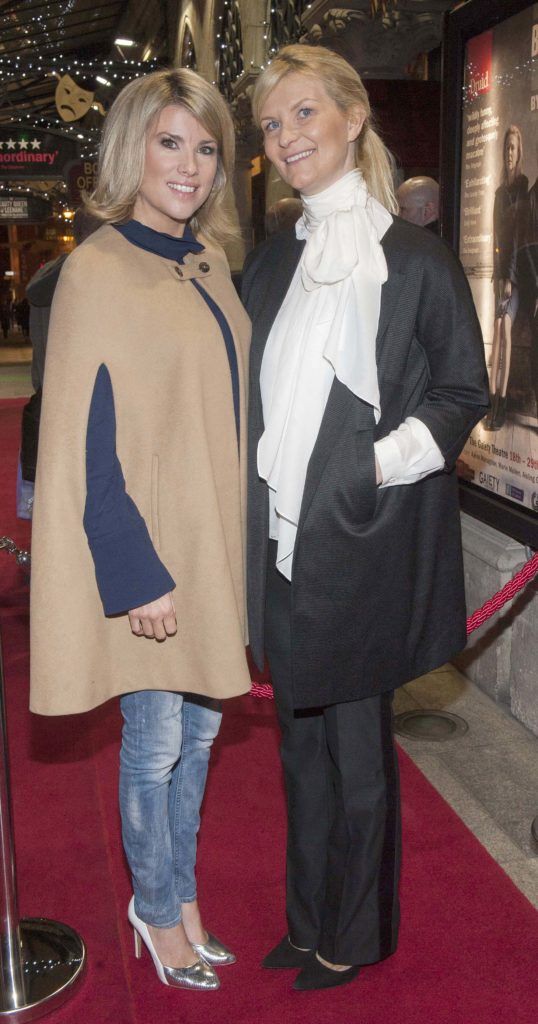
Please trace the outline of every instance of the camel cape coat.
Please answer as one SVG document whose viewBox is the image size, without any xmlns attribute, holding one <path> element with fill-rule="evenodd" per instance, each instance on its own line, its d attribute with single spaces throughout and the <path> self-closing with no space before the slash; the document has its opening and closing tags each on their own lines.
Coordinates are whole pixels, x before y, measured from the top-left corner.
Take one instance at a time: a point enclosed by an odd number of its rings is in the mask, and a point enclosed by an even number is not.
<svg viewBox="0 0 538 1024">
<path fill-rule="evenodd" d="M 239 470 L 246 440 L 246 387 L 249 322 L 235 294 L 223 252 L 208 245 L 202 255 L 188 254 L 182 266 L 138 247 L 107 225 L 97 231 L 67 259 L 55 294 L 49 334 L 34 507 L 31 597 L 31 711 L 48 715 L 84 712 L 118 694 L 144 689 L 163 689 L 224 698 L 247 692 L 251 685 L 245 658 L 244 571 L 244 526 L 245 481 Z M 82 524 L 86 497 L 85 448 L 89 409 L 97 371 L 103 362 L 111 375 L 116 417 L 116 446 L 128 492 L 146 523 L 156 551 L 177 584 L 173 593 L 179 632 L 162 643 L 132 635 L 126 614 L 106 617 L 98 594 L 92 558 Z M 238 449 L 229 365 L 221 329 L 190 279 L 197 278 L 225 315 L 233 334 L 239 371 L 241 429 Z"/>
</svg>

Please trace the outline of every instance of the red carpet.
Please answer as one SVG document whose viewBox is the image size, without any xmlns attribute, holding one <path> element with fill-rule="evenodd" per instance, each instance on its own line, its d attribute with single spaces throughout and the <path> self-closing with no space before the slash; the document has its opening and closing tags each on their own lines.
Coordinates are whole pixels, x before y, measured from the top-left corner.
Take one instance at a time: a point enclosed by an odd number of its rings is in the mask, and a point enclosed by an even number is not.
<svg viewBox="0 0 538 1024">
<path fill-rule="evenodd" d="M 57 917 L 78 929 L 88 944 L 89 966 L 84 984 L 70 1003 L 47 1019 L 58 1024 L 162 1024 L 177 1020 L 189 1024 L 477 1024 L 533 1024 L 536 1020 L 536 965 L 538 961 L 538 915 L 405 755 L 401 754 L 405 850 L 402 895 L 403 920 L 399 952 L 390 960 L 365 970 L 356 982 L 328 993 L 296 993 L 289 990 L 294 973 L 260 970 L 259 958 L 283 933 L 284 812 L 272 702 L 245 697 L 228 703 L 210 774 L 199 852 L 199 887 L 207 924 L 237 951 L 239 964 L 220 970 L 222 986 L 218 993 L 198 994 L 169 990 L 159 983 L 147 956 L 136 962 L 125 915 L 130 886 L 120 846 L 116 793 L 119 724 L 117 706 L 110 704 L 86 716 L 43 720 L 27 713 L 27 586 L 13 559 L 0 551 L 0 611 L 7 682 L 10 750 L 21 915 Z M 28 526 L 14 519 L 15 451 L 20 403 L 0 403 L 0 531 L 27 545 Z"/>
</svg>

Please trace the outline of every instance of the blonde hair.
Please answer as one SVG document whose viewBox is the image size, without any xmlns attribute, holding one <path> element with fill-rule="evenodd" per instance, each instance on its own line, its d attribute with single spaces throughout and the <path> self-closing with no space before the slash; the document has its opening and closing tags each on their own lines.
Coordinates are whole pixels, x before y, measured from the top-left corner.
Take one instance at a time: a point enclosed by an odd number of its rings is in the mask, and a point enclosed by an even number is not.
<svg viewBox="0 0 538 1024">
<path fill-rule="evenodd" d="M 133 80 L 119 93 L 106 117 L 99 155 L 97 186 L 91 196 L 83 196 L 87 211 L 110 223 L 127 221 L 132 215 L 135 202 L 143 178 L 147 137 L 150 128 L 164 108 L 171 105 L 182 107 L 194 116 L 217 142 L 218 152 L 216 176 L 210 193 L 204 204 L 191 219 L 190 224 L 195 233 L 201 232 L 220 243 L 236 236 L 236 232 L 223 206 L 234 165 L 235 141 L 233 121 L 227 105 L 218 90 L 188 68 L 161 70 Z"/>
<path fill-rule="evenodd" d="M 503 142 L 503 170 L 502 179 L 503 183 L 508 185 L 510 181 L 506 160 L 506 148 L 509 137 L 512 136 L 516 139 L 518 152 L 517 158 L 514 169 L 512 180 L 513 181 L 521 175 L 522 168 L 523 148 L 522 134 L 518 126 L 512 123 L 505 131 Z"/>
<path fill-rule="evenodd" d="M 325 47 L 300 44 L 291 44 L 279 51 L 258 78 L 253 92 L 252 105 L 254 119 L 259 127 L 261 109 L 268 95 L 288 73 L 295 72 L 321 80 L 327 93 L 344 115 L 354 106 L 360 106 L 366 115 L 361 131 L 355 143 L 355 163 L 362 173 L 369 191 L 391 212 L 397 213 L 398 205 L 395 195 L 393 179 L 393 158 L 375 129 L 368 95 L 359 75 L 343 57 Z"/>
</svg>

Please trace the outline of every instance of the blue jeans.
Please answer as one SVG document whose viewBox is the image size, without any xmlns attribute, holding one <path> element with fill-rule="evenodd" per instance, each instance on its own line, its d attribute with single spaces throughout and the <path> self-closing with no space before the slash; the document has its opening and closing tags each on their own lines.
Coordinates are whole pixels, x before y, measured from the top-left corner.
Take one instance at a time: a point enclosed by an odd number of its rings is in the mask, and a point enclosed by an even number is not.
<svg viewBox="0 0 538 1024">
<path fill-rule="evenodd" d="M 219 730 L 222 715 L 219 703 L 205 698 L 166 691 L 145 690 L 124 695 L 119 701 L 124 720 L 120 758 L 119 794 L 123 842 L 132 875 L 136 914 L 146 923 L 159 927 L 172 927 L 181 921 L 181 904 L 196 900 L 195 870 L 197 835 L 212 743 Z"/>
</svg>

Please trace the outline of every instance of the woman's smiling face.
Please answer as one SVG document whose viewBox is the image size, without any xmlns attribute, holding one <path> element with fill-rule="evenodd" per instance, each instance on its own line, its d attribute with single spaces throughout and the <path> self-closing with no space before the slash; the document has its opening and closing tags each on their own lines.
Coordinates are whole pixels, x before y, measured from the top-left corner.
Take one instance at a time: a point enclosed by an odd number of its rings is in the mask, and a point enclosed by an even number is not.
<svg viewBox="0 0 538 1024">
<path fill-rule="evenodd" d="M 211 192 L 218 166 L 218 147 L 216 141 L 202 124 L 186 109 L 178 105 L 171 105 L 164 108 L 147 133 L 143 178 L 135 202 L 133 214 L 135 218 L 151 228 L 166 233 L 181 236 L 188 221 L 203 204 Z"/>
<path fill-rule="evenodd" d="M 360 133 L 366 114 L 358 105 L 345 114 L 329 96 L 320 80 L 298 72 L 289 72 L 267 96 L 261 108 L 260 117 L 266 155 L 286 183 L 306 196 L 317 194 L 327 188 L 355 167 L 355 141 Z"/>
</svg>

